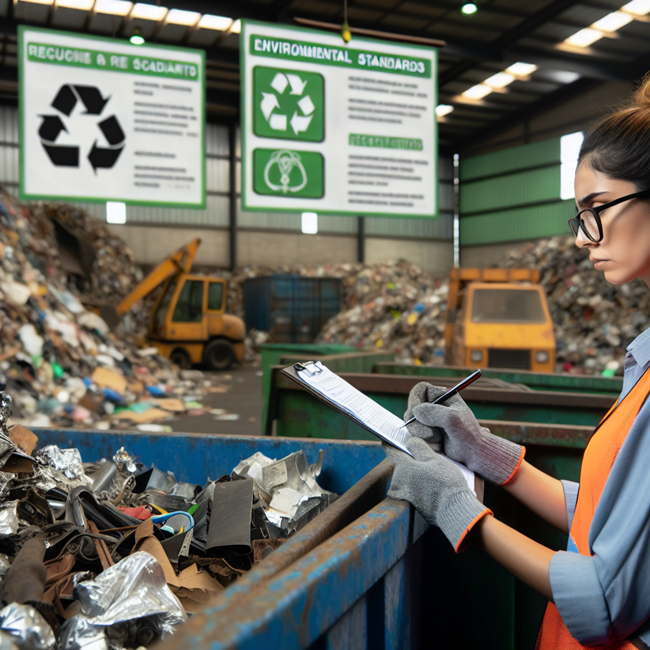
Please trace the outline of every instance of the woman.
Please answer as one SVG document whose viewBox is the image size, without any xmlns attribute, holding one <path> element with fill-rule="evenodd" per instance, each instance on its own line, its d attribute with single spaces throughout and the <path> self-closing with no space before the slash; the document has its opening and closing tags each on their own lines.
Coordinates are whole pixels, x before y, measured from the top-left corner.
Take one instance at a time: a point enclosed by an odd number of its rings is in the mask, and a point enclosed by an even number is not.
<svg viewBox="0 0 650 650">
<path fill-rule="evenodd" d="M 428 402 L 443 390 L 421 383 L 411 393 L 407 416 L 414 415 L 418 421 L 409 427 L 415 437 L 408 443 L 414 458 L 385 445 L 387 455 L 396 464 L 389 496 L 410 501 L 431 524 L 439 526 L 458 552 L 468 540 L 482 545 L 491 557 L 550 600 L 538 638 L 537 649 L 554 650 L 593 647 L 612 649 L 650 648 L 650 431 L 650 371 L 650 328 L 631 343 L 626 356 L 623 390 L 620 399 L 595 430 L 584 455 L 579 484 L 553 479 L 526 462 L 524 448 L 496 436 L 480 426 L 459 395 L 438 406 Z M 650 287 L 650 77 L 646 79 L 627 107 L 602 119 L 587 135 L 582 146 L 575 179 L 575 194 L 579 212 L 570 222 L 578 247 L 589 249 L 589 258 L 610 283 L 618 285 L 640 278 Z M 441 441 L 445 454 L 503 488 L 551 524 L 570 535 L 567 551 L 554 552 L 495 519 L 491 512 L 472 495 L 459 470 L 439 453 Z"/>
</svg>

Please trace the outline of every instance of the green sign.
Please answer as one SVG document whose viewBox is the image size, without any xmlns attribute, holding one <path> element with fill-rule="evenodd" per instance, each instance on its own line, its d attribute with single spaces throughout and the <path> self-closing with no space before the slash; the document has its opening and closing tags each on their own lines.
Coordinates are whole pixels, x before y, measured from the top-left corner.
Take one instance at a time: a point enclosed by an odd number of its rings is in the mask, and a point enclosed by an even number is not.
<svg viewBox="0 0 650 650">
<path fill-rule="evenodd" d="M 264 37 L 258 34 L 251 34 L 249 44 L 250 52 L 257 56 L 313 63 L 321 65 L 331 65 L 357 69 L 361 68 L 393 73 L 417 76 L 431 78 L 431 59 L 415 57 L 409 52 L 409 56 L 345 47 L 324 47 L 313 42 Z M 355 38 L 352 43 L 356 43 L 361 39 Z"/>
<path fill-rule="evenodd" d="M 322 198 L 324 191 L 323 158 L 321 154 L 316 152 L 304 151 L 265 149 L 257 149 L 253 151 L 254 167 L 254 189 L 258 194 L 300 198 Z"/>
<path fill-rule="evenodd" d="M 20 196 L 25 200 L 60 200 L 97 202 L 117 201 L 137 205 L 204 209 L 206 204 L 205 134 L 205 51 L 152 44 L 137 46 L 123 40 L 68 33 L 20 25 L 18 31 L 20 130 Z"/>
<path fill-rule="evenodd" d="M 357 37 L 346 43 L 339 34 L 291 26 L 242 20 L 240 39 L 242 162 L 241 206 L 244 211 L 251 210 L 357 216 L 423 218 L 438 216 L 437 134 L 435 109 L 437 105 L 437 51 L 431 47 Z"/>
<path fill-rule="evenodd" d="M 256 136 L 319 142 L 324 139 L 324 81 L 322 75 L 315 73 L 257 66 L 253 72 L 255 97 L 254 130 Z"/>
</svg>

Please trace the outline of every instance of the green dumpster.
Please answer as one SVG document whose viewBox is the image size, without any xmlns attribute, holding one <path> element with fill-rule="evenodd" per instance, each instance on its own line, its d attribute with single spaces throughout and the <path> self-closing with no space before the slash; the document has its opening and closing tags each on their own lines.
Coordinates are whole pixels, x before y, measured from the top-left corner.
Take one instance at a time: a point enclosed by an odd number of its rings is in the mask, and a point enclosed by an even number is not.
<svg viewBox="0 0 650 650">
<path fill-rule="evenodd" d="M 525 386 L 499 383 L 496 387 L 480 379 L 462 392 L 463 397 L 477 418 L 514 422 L 541 423 L 551 425 L 571 425 L 596 426 L 616 400 L 612 395 L 541 390 L 533 390 Z M 266 419 L 265 433 L 269 434 L 275 420 L 277 436 L 369 440 L 373 438 L 372 434 L 306 391 L 293 380 L 279 372 L 281 366 L 271 368 L 271 391 Z M 399 417 L 406 411 L 409 392 L 423 378 L 415 376 L 383 375 L 375 373 L 355 373 L 339 372 L 342 378 Z M 437 377 L 435 383 L 449 388 L 458 382 L 456 377 Z"/>
<path fill-rule="evenodd" d="M 489 379 L 496 379 L 511 383 L 524 385 L 536 390 L 571 392 L 610 395 L 616 397 L 622 392 L 623 377 L 604 377 L 592 375 L 576 375 L 565 373 L 538 373 L 529 371 L 489 368 L 482 368 L 482 377 Z M 416 376 L 425 381 L 435 382 L 438 377 L 462 378 L 470 374 L 476 368 L 468 368 L 452 366 L 430 366 L 407 364 L 396 362 L 380 362 L 373 367 L 373 372 L 381 374 Z"/>
<path fill-rule="evenodd" d="M 271 375 L 270 370 L 271 366 L 278 365 L 284 356 L 290 355 L 305 359 L 311 355 L 315 358 L 323 358 L 359 350 L 351 346 L 338 344 L 301 344 L 279 343 L 265 343 L 258 346 L 262 356 L 262 370 L 263 374 L 262 383 L 263 400 L 262 415 L 262 432 L 267 431 L 267 416 L 271 383 Z M 392 361 L 393 355 L 384 355 L 376 361 Z"/>
</svg>

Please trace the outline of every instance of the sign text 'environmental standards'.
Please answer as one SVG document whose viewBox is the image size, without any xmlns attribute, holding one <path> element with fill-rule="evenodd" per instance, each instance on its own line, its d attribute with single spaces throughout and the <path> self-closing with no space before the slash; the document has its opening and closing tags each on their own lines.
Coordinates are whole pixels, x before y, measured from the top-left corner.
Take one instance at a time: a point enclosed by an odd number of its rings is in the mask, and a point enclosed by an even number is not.
<svg viewBox="0 0 650 650">
<path fill-rule="evenodd" d="M 431 61 L 426 59 L 377 53 L 366 50 L 330 47 L 318 45 L 309 42 L 259 37 L 254 34 L 250 36 L 250 48 L 255 55 L 299 61 L 312 61 L 320 64 L 344 66 L 351 68 L 372 69 L 418 76 L 425 78 L 431 78 Z"/>
</svg>

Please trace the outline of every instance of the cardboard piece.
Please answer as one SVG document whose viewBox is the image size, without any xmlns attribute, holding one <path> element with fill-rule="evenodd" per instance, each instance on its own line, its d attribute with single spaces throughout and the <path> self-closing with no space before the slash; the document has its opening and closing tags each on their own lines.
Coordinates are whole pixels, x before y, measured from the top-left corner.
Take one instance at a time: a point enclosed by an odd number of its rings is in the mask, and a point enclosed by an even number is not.
<svg viewBox="0 0 650 650">
<path fill-rule="evenodd" d="M 0 362 L 13 358 L 16 354 L 22 350 L 22 344 L 20 344 L 10 347 L 0 354 Z"/>
<path fill-rule="evenodd" d="M 97 367 L 91 377 L 91 381 L 102 388 L 109 388 L 115 391 L 121 395 L 125 394 L 127 386 L 127 379 L 119 373 L 108 368 L 101 367 Z"/>
<path fill-rule="evenodd" d="M 98 413 L 98 414 L 102 412 L 102 399 L 98 396 L 89 391 L 87 391 L 78 403 L 78 405 L 94 413 Z"/>
<path fill-rule="evenodd" d="M 129 420 L 137 424 L 150 423 L 169 417 L 170 413 L 159 408 L 152 408 L 139 413 L 131 410 L 125 410 L 113 415 L 112 420 Z"/>
<path fill-rule="evenodd" d="M 145 389 L 145 385 L 141 381 L 133 380 L 128 381 L 128 387 L 130 391 L 136 394 L 142 394 Z"/>
<path fill-rule="evenodd" d="M 185 412 L 186 410 L 185 404 L 182 399 L 176 398 L 160 398 L 156 399 L 147 400 L 164 410 L 174 412 Z"/>
<path fill-rule="evenodd" d="M 38 437 L 31 431 L 22 425 L 16 424 L 10 428 L 8 432 L 11 439 L 19 448 L 28 455 L 31 455 L 38 442 Z"/>
<path fill-rule="evenodd" d="M 136 542 L 131 554 L 141 550 L 152 554 L 162 567 L 166 581 L 187 611 L 194 612 L 204 607 L 208 600 L 225 588 L 220 583 L 206 572 L 201 570 L 194 564 L 181 571 L 177 576 L 159 540 L 155 537 L 152 520 L 148 519 L 137 527 L 135 535 Z"/>
<path fill-rule="evenodd" d="M 208 392 L 211 393 L 226 393 L 230 390 L 230 386 L 220 385 L 216 385 L 218 386 L 212 386 L 208 388 Z"/>
<path fill-rule="evenodd" d="M 17 454 L 12 454 L 8 459 L 1 469 L 2 472 L 21 474 L 32 474 L 34 470 L 33 462 L 29 459 Z"/>
<path fill-rule="evenodd" d="M 187 611 L 193 613 L 199 611 L 204 608 L 213 597 L 225 589 L 224 587 L 207 572 L 199 570 L 195 563 L 181 572 L 178 577 L 183 586 L 170 586 L 171 590 L 179 599 Z"/>
</svg>

